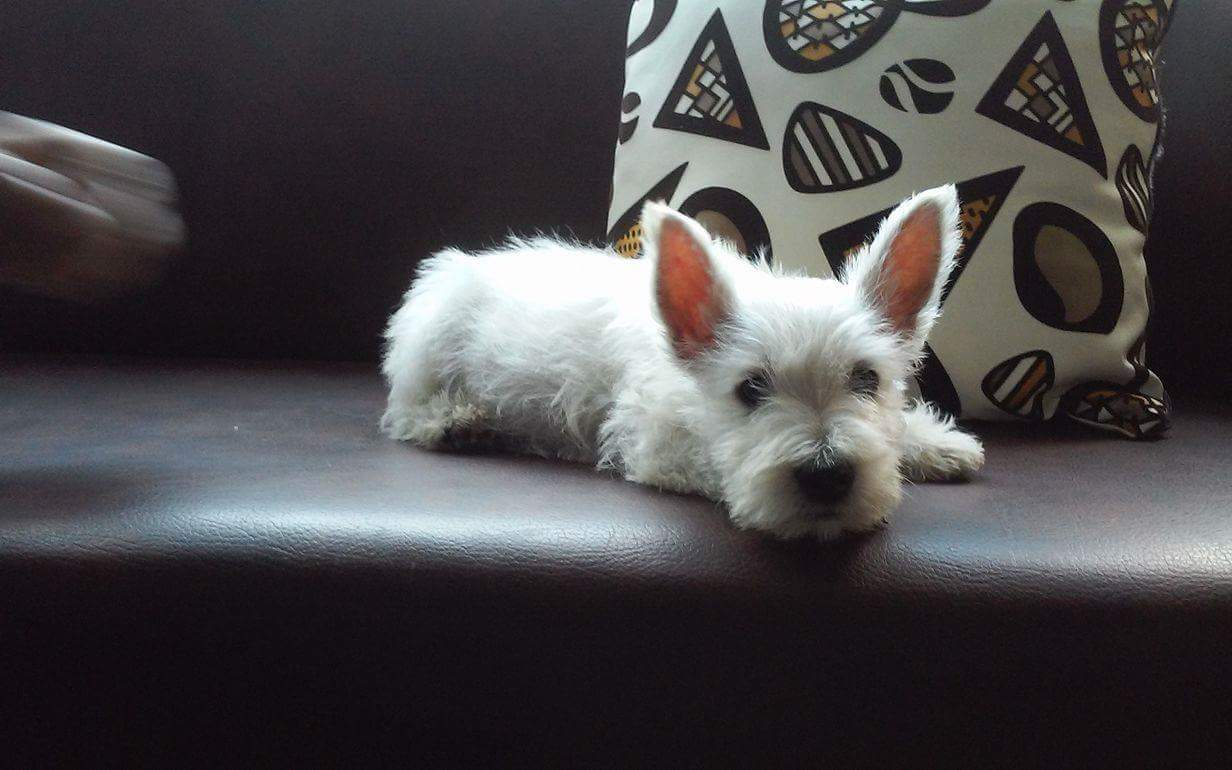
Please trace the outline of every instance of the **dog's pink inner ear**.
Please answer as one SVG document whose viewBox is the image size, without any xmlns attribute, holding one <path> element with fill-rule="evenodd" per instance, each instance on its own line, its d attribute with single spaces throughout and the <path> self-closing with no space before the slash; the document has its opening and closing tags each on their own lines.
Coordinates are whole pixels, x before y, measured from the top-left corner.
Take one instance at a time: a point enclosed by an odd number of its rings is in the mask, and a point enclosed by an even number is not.
<svg viewBox="0 0 1232 770">
<path fill-rule="evenodd" d="M 933 206 L 924 206 L 908 215 L 891 243 L 886 257 L 879 289 L 882 306 L 894 329 L 900 333 L 911 334 L 916 330 L 919 313 L 930 299 L 938 275 L 942 245 L 940 214 Z"/>
<path fill-rule="evenodd" d="M 657 299 L 662 317 L 668 329 L 675 352 L 682 359 L 693 359 L 715 343 L 716 328 L 724 313 L 723 298 L 704 247 L 689 231 L 684 224 L 674 219 L 665 219 L 661 224 L 657 246 L 658 252 L 656 283 Z"/>
</svg>

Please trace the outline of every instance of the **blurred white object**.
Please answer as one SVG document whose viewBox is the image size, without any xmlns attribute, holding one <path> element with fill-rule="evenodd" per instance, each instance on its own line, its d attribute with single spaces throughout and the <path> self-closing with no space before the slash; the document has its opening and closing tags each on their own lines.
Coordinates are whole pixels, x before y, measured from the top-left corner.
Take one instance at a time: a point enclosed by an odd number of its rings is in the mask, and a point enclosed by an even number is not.
<svg viewBox="0 0 1232 770">
<path fill-rule="evenodd" d="M 168 167 L 153 158 L 54 124 L 0 112 L 0 283 L 56 297 L 86 301 L 103 299 L 149 285 L 160 276 L 168 258 L 184 244 L 184 225 L 176 209 L 176 184 Z"/>
</svg>

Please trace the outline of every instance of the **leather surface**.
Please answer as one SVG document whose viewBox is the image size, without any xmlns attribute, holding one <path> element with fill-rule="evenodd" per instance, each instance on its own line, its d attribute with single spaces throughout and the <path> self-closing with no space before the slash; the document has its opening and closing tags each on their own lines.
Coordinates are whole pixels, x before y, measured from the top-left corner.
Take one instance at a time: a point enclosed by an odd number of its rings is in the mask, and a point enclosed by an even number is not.
<svg viewBox="0 0 1232 770">
<path fill-rule="evenodd" d="M 587 239 L 602 239 L 619 113 L 628 1 L 489 0 L 462 7 L 446 0 L 300 0 L 291 3 L 220 0 L 95 2 L 86 0 L 9 3 L 0 30 L 0 100 L 8 110 L 61 122 L 166 160 L 179 176 L 191 246 L 163 287 L 103 308 L 72 308 L 0 293 L 0 343 L 8 349 L 359 360 L 375 358 L 379 333 L 421 256 L 445 244 L 484 246 L 514 230 L 559 229 Z M 1164 49 L 1163 87 L 1169 111 L 1164 156 L 1156 170 L 1156 209 L 1148 260 L 1156 289 L 1157 311 L 1150 345 L 1152 364 L 1174 393 L 1223 393 L 1232 383 L 1232 367 L 1210 365 L 1232 355 L 1232 318 L 1224 299 L 1232 293 L 1232 263 L 1222 257 L 1232 239 L 1232 143 L 1232 85 L 1227 78 L 1232 17 L 1218 0 L 1181 0 Z"/>
<path fill-rule="evenodd" d="M 429 453 L 385 440 L 375 430 L 384 390 L 370 368 L 308 365 L 10 362 L 0 362 L 0 672 L 20 735 L 57 736 L 34 746 L 43 760 L 90 760 L 113 750 L 160 762 L 183 762 L 185 746 L 252 761 L 396 751 L 405 759 L 506 760 L 515 753 L 563 764 L 625 765 L 664 750 L 693 766 L 832 760 L 854 765 L 929 759 L 1086 762 L 1207 755 L 1226 748 L 1232 619 L 1232 480 L 1226 472 L 1232 413 L 1200 402 L 1180 402 L 1173 439 L 1141 445 L 1075 431 L 1045 438 L 1019 425 L 980 426 L 988 446 L 988 467 L 973 483 L 915 486 L 889 530 L 836 545 L 781 544 L 733 530 L 709 501 L 655 492 L 577 466 L 499 455 Z"/>
<path fill-rule="evenodd" d="M 181 765 L 226 758 L 263 766 L 329 761 L 353 766 L 383 755 L 415 767 L 532 757 L 537 765 L 634 766 L 670 754 L 680 766 L 1024 764 L 1208 766 L 1227 763 L 1232 675 L 1232 483 L 1227 472 L 1232 413 L 1197 393 L 1223 394 L 1232 382 L 1229 242 L 1232 238 L 1229 51 L 1232 17 L 1216 0 L 1183 0 L 1165 48 L 1168 137 L 1156 173 L 1156 218 L 1149 249 L 1157 302 L 1151 360 L 1178 399 L 1173 439 L 1140 445 L 1078 431 L 1039 434 L 1013 424 L 984 427 L 990 465 L 972 484 L 916 486 L 888 531 L 836 545 L 779 544 L 732 530 L 712 503 L 636 487 L 582 468 L 503 456 L 426 454 L 376 435 L 383 390 L 371 368 L 294 364 L 0 362 L 0 743 L 7 765 Z M 378 332 L 421 255 L 445 243 L 481 246 L 513 229 L 562 228 L 589 239 L 602 236 L 620 90 L 626 3 L 486 0 L 482 3 L 304 0 L 299 2 L 50 0 L 6 5 L 0 30 L 3 108 L 67 124 L 162 158 L 178 173 L 192 245 L 163 287 L 114 306 L 75 309 L 0 292 L 0 345 L 8 350 L 361 359 L 375 355 Z"/>
</svg>

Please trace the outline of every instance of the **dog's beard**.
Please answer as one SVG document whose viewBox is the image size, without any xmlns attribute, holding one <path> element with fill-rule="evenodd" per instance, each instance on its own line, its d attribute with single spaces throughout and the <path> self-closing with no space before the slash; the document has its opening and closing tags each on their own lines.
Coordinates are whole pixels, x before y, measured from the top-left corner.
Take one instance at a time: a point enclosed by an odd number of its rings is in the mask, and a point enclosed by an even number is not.
<svg viewBox="0 0 1232 770">
<path fill-rule="evenodd" d="M 833 539 L 845 531 L 865 531 L 880 525 L 901 499 L 902 485 L 894 443 L 877 427 L 864 421 L 850 420 L 833 429 L 825 450 L 849 459 L 856 465 L 856 480 L 850 495 L 841 502 L 826 507 L 811 501 L 799 490 L 794 477 L 794 470 L 821 451 L 820 444 L 787 431 L 747 447 L 726 445 L 721 484 L 734 522 L 741 527 L 767 532 L 782 538 L 816 537 L 821 540 Z"/>
</svg>

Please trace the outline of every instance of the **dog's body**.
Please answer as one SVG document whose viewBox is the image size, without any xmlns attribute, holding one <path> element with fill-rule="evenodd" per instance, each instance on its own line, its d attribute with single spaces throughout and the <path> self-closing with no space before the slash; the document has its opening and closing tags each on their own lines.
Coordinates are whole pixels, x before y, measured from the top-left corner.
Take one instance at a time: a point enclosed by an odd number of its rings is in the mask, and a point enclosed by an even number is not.
<svg viewBox="0 0 1232 770">
<path fill-rule="evenodd" d="M 384 371 L 392 387 L 382 425 L 391 436 L 434 449 L 498 437 L 522 450 L 615 469 L 631 481 L 725 501 L 736 523 L 787 537 L 811 534 L 827 539 L 846 529 L 867 529 L 881 522 L 901 497 L 901 472 L 923 479 L 961 475 L 983 464 L 979 443 L 919 405 L 906 405 L 905 382 L 918 359 L 957 246 L 957 212 L 952 187 L 904 203 L 934 216 L 915 234 L 911 211 L 896 212 L 887 224 L 898 238 L 872 244 L 851 266 L 844 282 L 783 274 L 711 241 L 699 224 L 656 204 L 648 206 L 643 218 L 647 258 L 629 261 L 609 252 L 541 238 L 473 256 L 449 249 L 426 260 L 389 328 Z M 888 249 L 908 238 L 924 238 L 935 253 L 923 276 L 882 274 Z M 887 282 L 907 285 L 911 297 L 884 296 Z"/>
</svg>

